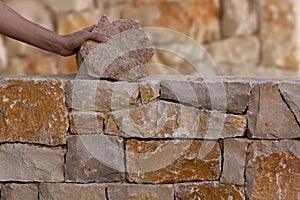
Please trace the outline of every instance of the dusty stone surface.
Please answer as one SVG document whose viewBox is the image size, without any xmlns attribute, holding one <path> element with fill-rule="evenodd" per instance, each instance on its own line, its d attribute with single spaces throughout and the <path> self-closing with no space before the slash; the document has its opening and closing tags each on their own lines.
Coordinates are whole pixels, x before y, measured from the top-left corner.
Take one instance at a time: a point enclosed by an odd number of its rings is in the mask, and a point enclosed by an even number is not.
<svg viewBox="0 0 300 200">
<path fill-rule="evenodd" d="M 237 186 L 222 184 L 216 183 L 218 182 L 215 182 L 211 183 L 205 183 L 187 184 L 183 184 L 178 186 L 175 191 L 176 195 L 176 199 L 182 200 L 187 199 L 199 199 L 203 200 L 222 199 L 226 199 L 243 200 L 245 199 L 244 188 L 241 186 Z"/>
<path fill-rule="evenodd" d="M 38 200 L 38 185 L 36 184 L 17 184 L 11 183 L 13 184 L 7 184 L 3 186 L 3 190 L 1 192 L 1 200 L 21 200 L 19 199 L 26 200 Z"/>
<path fill-rule="evenodd" d="M 221 183 L 237 185 L 243 185 L 245 184 L 244 173 L 245 172 L 246 156 L 247 152 L 250 141 L 243 139 L 225 139 L 223 143 L 224 153 L 223 152 L 224 157 L 223 170 L 222 172 L 220 181 Z"/>
<path fill-rule="evenodd" d="M 141 100 L 143 104 L 146 104 L 154 100 L 159 98 L 160 96 L 160 81 L 150 81 L 148 82 L 144 82 L 140 83 L 140 89 L 139 87 L 140 92 Z"/>
<path fill-rule="evenodd" d="M 298 5 L 298 1 L 290 0 L 285 1 L 275 0 L 261 0 L 260 17 L 260 38 L 262 42 L 262 65 L 269 66 L 280 66 L 285 68 L 296 69 L 297 71 L 299 64 L 298 55 L 299 51 L 297 45 L 298 39 L 297 22 L 298 14 L 297 16 Z"/>
<path fill-rule="evenodd" d="M 250 99 L 248 116 L 249 120 L 249 128 L 251 137 L 256 138 L 267 139 L 290 138 L 294 138 L 299 137 L 300 128 L 297 122 L 294 115 L 288 105 L 283 98 L 278 87 L 278 84 L 270 82 L 258 84 L 252 89 L 251 99 Z"/>
<path fill-rule="evenodd" d="M 66 97 L 67 107 L 75 109 L 81 111 L 102 111 L 106 112 L 112 110 L 121 109 L 125 109 L 137 104 L 139 92 L 139 87 L 138 83 L 118 82 L 112 82 L 100 80 L 77 79 L 69 81 L 66 85 Z"/>
<path fill-rule="evenodd" d="M 238 1 L 234 0 L 226 0 L 222 1 L 223 5 L 222 9 L 223 13 L 221 24 L 222 36 L 226 37 L 230 36 L 241 35 L 247 35 L 251 34 L 257 30 L 258 26 L 258 16 L 259 4 L 259 0 L 242 0 Z"/>
<path fill-rule="evenodd" d="M 2 99 L 0 102 L 1 113 L 0 114 L 0 142 L 19 142 L 34 143 L 50 145 L 54 145 L 65 144 L 67 135 L 68 123 L 67 116 L 67 112 L 64 99 L 64 91 L 61 82 L 52 79 L 32 78 L 2 78 L 0 81 L 0 95 Z"/>
<path fill-rule="evenodd" d="M 161 98 L 168 100 L 174 100 L 197 107 L 208 109 L 225 110 L 228 112 L 241 114 L 245 111 L 247 107 L 249 102 L 251 85 L 247 82 L 243 80 L 231 80 L 226 78 L 218 80 L 187 80 L 176 80 L 176 76 L 171 80 L 161 80 Z"/>
<path fill-rule="evenodd" d="M 148 75 L 148 72 L 146 66 L 154 54 L 154 48 L 147 36 L 137 21 L 131 20 L 120 20 L 112 21 L 106 16 L 102 16 L 95 28 L 94 27 L 93 32 L 98 32 L 107 35 L 109 39 L 103 43 L 99 43 L 92 41 L 87 41 L 82 47 L 77 56 L 78 67 L 86 68 L 87 74 L 93 77 L 120 80 L 133 80 L 133 81 Z"/>
<path fill-rule="evenodd" d="M 241 37 L 234 37 L 211 43 L 204 46 L 210 56 L 211 56 L 215 63 L 220 64 L 236 65 L 241 66 L 248 65 L 255 66 L 259 63 L 260 59 L 260 43 L 257 37 L 253 36 L 243 36 Z"/>
<path fill-rule="evenodd" d="M 124 156 L 123 142 L 121 138 L 103 135 L 83 135 L 79 136 L 71 136 L 68 141 L 68 149 L 66 158 L 65 171 L 65 176 L 66 182 L 78 182 L 82 183 L 95 182 L 113 182 L 120 181 L 125 179 Z"/>
<path fill-rule="evenodd" d="M 2 144 L 0 147 L 0 168 L 3 170 L 0 170 L 0 181 L 4 182 L 5 181 L 32 182 L 60 182 L 64 181 L 63 167 L 64 163 L 64 156 L 65 152 L 62 148 L 58 147 L 49 148 L 23 144 Z"/>
<path fill-rule="evenodd" d="M 112 185 L 108 186 L 108 198 L 114 200 L 122 199 L 131 200 L 173 200 L 174 198 L 174 191 L 170 187 L 161 185 L 132 185 L 126 184 L 124 185 Z"/>
<path fill-rule="evenodd" d="M 97 112 L 83 112 L 73 111 L 69 114 L 70 122 L 70 127 L 71 133 L 76 134 L 87 134 L 100 133 L 104 133 L 104 121 L 105 117 L 104 114 Z"/>
<path fill-rule="evenodd" d="M 158 101 L 149 104 L 143 105 L 134 109 L 113 111 L 109 115 L 106 127 L 106 132 L 110 134 L 125 137 L 156 138 L 199 138 L 214 139 L 232 137 L 243 136 L 246 128 L 247 122 L 246 118 L 242 116 L 222 113 L 215 111 L 209 111 L 196 109 L 196 108 L 168 102 L 164 101 Z"/>
<path fill-rule="evenodd" d="M 246 192 L 249 199 L 298 199 L 300 191 L 300 167 L 299 169 L 300 161 L 300 142 L 295 140 L 283 140 L 279 141 L 254 141 L 250 148 L 246 169 L 246 177 L 247 181 L 246 188 Z"/>
<path fill-rule="evenodd" d="M 219 144 L 216 142 L 211 141 L 183 140 L 159 141 L 145 141 L 129 140 L 126 145 L 127 153 L 127 167 L 129 174 L 130 180 L 139 183 L 179 183 L 177 182 L 217 180 L 220 174 L 221 166 L 221 152 Z"/>
<path fill-rule="evenodd" d="M 39 187 L 40 191 L 39 198 L 41 200 L 58 200 L 65 199 L 63 200 L 85 199 L 89 199 L 106 200 L 105 193 L 105 185 L 93 184 L 68 184 L 61 183 L 57 184 L 41 184 Z"/>
</svg>

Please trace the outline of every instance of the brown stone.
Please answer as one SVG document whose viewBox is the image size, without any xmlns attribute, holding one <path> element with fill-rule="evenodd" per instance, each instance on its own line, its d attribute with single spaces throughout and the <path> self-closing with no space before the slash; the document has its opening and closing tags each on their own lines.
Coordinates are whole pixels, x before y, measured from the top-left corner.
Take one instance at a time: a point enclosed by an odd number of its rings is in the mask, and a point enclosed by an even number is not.
<svg viewBox="0 0 300 200">
<path fill-rule="evenodd" d="M 254 36 L 243 36 L 241 37 L 233 37 L 219 41 L 213 42 L 208 44 L 204 46 L 208 53 L 212 58 L 212 59 L 216 64 L 221 65 L 219 64 L 236 65 L 243 66 L 247 65 L 254 66 L 258 64 L 260 60 L 260 43 L 258 38 Z"/>
<path fill-rule="evenodd" d="M 107 111 L 119 109 L 125 109 L 137 105 L 138 101 L 139 89 L 138 83 L 118 82 L 112 82 L 101 80 L 76 79 L 69 81 L 66 85 L 66 95 L 67 107 L 82 111 Z"/>
<path fill-rule="evenodd" d="M 34 184 L 17 184 L 11 183 L 13 184 L 7 184 L 3 186 L 3 189 L 1 193 L 1 200 L 21 200 L 19 199 L 26 200 L 38 200 L 38 185 Z"/>
<path fill-rule="evenodd" d="M 93 32 L 98 32 L 108 36 L 108 40 L 103 43 L 98 43 L 94 41 L 87 41 L 82 47 L 77 55 L 78 67 L 86 68 L 87 74 L 93 77 L 120 80 L 128 80 L 133 81 L 148 75 L 148 72 L 146 66 L 150 60 L 154 53 L 154 48 L 139 24 L 133 20 L 124 20 L 110 21 L 107 16 L 102 16 L 95 28 L 94 27 Z"/>
<path fill-rule="evenodd" d="M 299 151 L 300 147 L 300 142 L 295 140 L 283 140 L 279 141 L 255 141 L 250 147 L 246 170 L 246 178 L 247 182 L 246 187 L 246 192 L 249 199 L 298 199 L 300 192 L 300 155 Z"/>
<path fill-rule="evenodd" d="M 257 31 L 258 25 L 258 19 L 259 1 L 257 0 L 242 0 L 238 1 L 234 0 L 226 0 L 222 2 L 223 4 L 222 9 L 223 13 L 221 23 L 222 36 L 225 37 L 237 35 L 247 35 L 251 34 L 256 31 Z"/>
<path fill-rule="evenodd" d="M 243 200 L 245 199 L 244 188 L 241 186 L 237 186 L 222 184 L 217 183 L 219 182 L 213 182 L 211 183 L 203 183 L 187 184 L 183 184 L 178 186 L 175 191 L 176 195 L 176 199 L 184 200 L 193 199 L 209 200 L 216 199 L 226 199 Z"/>
<path fill-rule="evenodd" d="M 105 117 L 104 116 L 102 113 L 92 112 L 76 112 L 74 111 L 69 114 L 70 122 L 70 127 L 71 133 L 76 134 L 87 134 L 100 133 L 104 133 L 104 125 L 103 127 Z"/>
<path fill-rule="evenodd" d="M 0 105 L 1 110 L 0 119 L 0 142 L 17 142 L 36 143 L 50 145 L 54 145 L 65 144 L 66 140 L 68 127 L 67 112 L 64 100 L 64 92 L 61 82 L 57 80 L 44 78 L 2 78 L 0 81 L 0 95 L 2 98 Z"/>
<path fill-rule="evenodd" d="M 218 143 L 211 141 L 183 140 L 159 141 L 145 141 L 129 140 L 126 145 L 127 153 L 127 167 L 129 174 L 130 180 L 139 183 L 171 183 L 214 180 L 217 180 L 220 174 L 221 168 L 221 151 Z"/>
<path fill-rule="evenodd" d="M 116 200 L 120 199 L 133 200 L 173 200 L 174 198 L 174 190 L 167 186 L 157 185 L 132 185 L 126 184 L 124 185 L 109 185 L 108 188 L 108 199 Z"/>
<path fill-rule="evenodd" d="M 76 199 L 99 200 L 106 200 L 105 193 L 105 185 L 93 184 L 66 184 L 62 183 L 56 184 L 50 184 L 46 183 L 48 184 L 41 184 L 39 187 L 40 190 L 39 195 L 39 199 L 42 200 L 50 200 L 48 199 L 55 200 L 72 200 Z"/>
<path fill-rule="evenodd" d="M 63 169 L 64 161 L 64 155 L 65 153 L 63 149 L 59 147 L 49 148 L 35 146 L 31 145 L 17 144 L 2 144 L 0 147 L 0 170 L 0 182 L 8 181 L 29 182 L 60 182 L 64 181 Z"/>
<path fill-rule="evenodd" d="M 88 183 L 89 182 L 110 182 L 121 181 L 125 179 L 124 155 L 123 142 L 121 138 L 103 135 L 82 135 L 80 136 L 71 136 L 68 141 L 68 150 L 66 158 L 65 171 L 65 176 L 66 182 Z"/>
<path fill-rule="evenodd" d="M 240 136 L 243 136 L 246 128 L 247 122 L 246 118 L 242 116 L 221 113 L 217 111 L 212 111 L 200 110 L 193 107 L 190 107 L 179 104 L 162 101 L 161 100 L 132 109 L 126 110 L 111 111 L 107 125 L 107 133 L 124 137 L 156 138 L 196 138 L 215 139 Z"/>
<path fill-rule="evenodd" d="M 141 99 L 143 104 L 146 104 L 154 100 L 159 98 L 160 94 L 160 82 L 158 81 L 147 81 L 149 82 L 144 82 L 140 83 L 140 91 Z"/>
<path fill-rule="evenodd" d="M 224 159 L 223 168 L 220 181 L 221 183 L 237 185 L 244 185 L 245 183 L 244 176 L 246 160 L 246 157 L 249 141 L 248 141 L 244 139 L 225 139 L 223 143 L 223 155 Z"/>
<path fill-rule="evenodd" d="M 299 126 L 295 117 L 279 90 L 278 84 L 271 82 L 266 82 L 258 84 L 252 89 L 250 101 L 248 114 L 249 122 L 249 128 L 251 137 L 256 138 L 267 139 L 290 138 L 294 138 L 299 137 L 299 133 L 300 131 Z"/>
</svg>

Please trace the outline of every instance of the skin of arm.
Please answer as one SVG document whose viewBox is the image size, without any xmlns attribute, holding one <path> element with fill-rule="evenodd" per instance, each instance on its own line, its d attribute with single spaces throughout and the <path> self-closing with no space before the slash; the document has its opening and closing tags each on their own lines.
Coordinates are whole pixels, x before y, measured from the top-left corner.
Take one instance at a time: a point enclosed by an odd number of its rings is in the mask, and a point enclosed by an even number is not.
<svg viewBox="0 0 300 200">
<path fill-rule="evenodd" d="M 7 36 L 34 46 L 50 52 L 64 56 L 69 56 L 75 54 L 76 52 L 85 41 L 89 40 L 93 40 L 98 42 L 102 42 L 108 39 L 106 36 L 99 33 L 91 32 L 93 26 L 71 34 L 62 36 L 43 27 L 37 24 L 31 22 L 21 16 L 0 0 L 0 34 Z"/>
</svg>

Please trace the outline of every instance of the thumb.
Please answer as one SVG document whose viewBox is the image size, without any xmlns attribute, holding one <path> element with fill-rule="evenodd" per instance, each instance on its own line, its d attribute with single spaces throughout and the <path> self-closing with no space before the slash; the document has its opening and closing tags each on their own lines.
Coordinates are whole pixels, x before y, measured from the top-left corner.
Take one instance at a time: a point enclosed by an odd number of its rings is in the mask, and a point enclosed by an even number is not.
<svg viewBox="0 0 300 200">
<path fill-rule="evenodd" d="M 108 37 L 106 35 L 95 32 L 88 32 L 88 36 L 87 40 L 93 40 L 99 42 L 103 42 L 107 41 Z"/>
</svg>

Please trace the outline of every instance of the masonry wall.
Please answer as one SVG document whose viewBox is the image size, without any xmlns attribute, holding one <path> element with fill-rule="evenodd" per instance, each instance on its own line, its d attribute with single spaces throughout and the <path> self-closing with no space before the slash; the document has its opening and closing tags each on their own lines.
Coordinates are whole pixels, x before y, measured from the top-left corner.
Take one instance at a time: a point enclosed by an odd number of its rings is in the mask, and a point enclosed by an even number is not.
<svg viewBox="0 0 300 200">
<path fill-rule="evenodd" d="M 296 74 L 299 66 L 298 53 L 297 12 L 298 0 L 239 0 L 193 0 L 185 1 L 163 0 L 156 1 L 142 0 L 49 0 L 5 0 L 9 5 L 27 18 L 60 34 L 68 34 L 96 23 L 102 14 L 106 14 L 113 19 L 126 18 L 138 19 L 143 27 L 163 27 L 178 31 L 189 36 L 199 43 L 203 45 L 216 64 L 218 64 L 223 75 L 283 76 Z M 1 75 L 11 74 L 15 75 L 34 74 L 42 75 L 59 73 L 63 74 L 76 73 L 74 57 L 68 58 L 59 57 L 11 40 L 0 37 L 0 57 Z M 156 53 L 153 62 L 164 64 L 172 69 L 159 66 L 149 68 L 152 74 L 195 74 L 195 71 L 184 59 L 161 50 Z M 154 39 L 160 41 L 154 44 L 161 49 L 172 48 L 175 53 L 185 49 L 191 56 L 189 60 L 194 60 L 207 66 L 214 65 L 207 61 L 207 54 L 203 55 L 203 51 L 187 45 L 185 41 L 180 41 L 167 35 L 157 35 Z"/>
<path fill-rule="evenodd" d="M 111 82 L 103 80 L 84 79 L 70 75 L 65 77 L 57 75 L 49 77 L 31 77 L 1 78 L 0 86 L 0 178 L 1 200 L 22 199 L 71 199 L 101 199 L 105 200 L 136 199 L 166 200 L 199 199 L 298 199 L 300 194 L 299 170 L 300 160 L 300 130 L 299 123 L 300 87 L 298 78 L 282 79 L 226 78 L 214 77 L 207 79 L 191 76 L 176 76 L 148 77 L 136 82 Z"/>
</svg>

